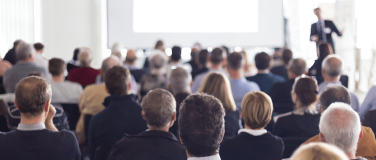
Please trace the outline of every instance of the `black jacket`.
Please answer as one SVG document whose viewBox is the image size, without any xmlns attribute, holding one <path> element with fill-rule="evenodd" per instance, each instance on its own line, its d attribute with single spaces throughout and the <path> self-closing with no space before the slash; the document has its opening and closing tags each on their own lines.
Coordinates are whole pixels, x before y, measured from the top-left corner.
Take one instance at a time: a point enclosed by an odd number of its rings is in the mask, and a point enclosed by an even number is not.
<svg viewBox="0 0 376 160">
<path fill-rule="evenodd" d="M 280 83 L 275 83 L 271 88 L 269 92 L 269 96 L 270 96 L 273 102 L 273 104 L 289 104 L 294 105 L 293 101 L 292 100 L 291 92 L 295 79 L 289 79 L 288 81 Z"/>
<path fill-rule="evenodd" d="M 136 136 L 126 136 L 116 143 L 112 150 L 108 160 L 187 160 L 186 149 L 173 134 L 169 132 L 159 131 L 152 131 L 146 131 L 141 133 Z"/>
<path fill-rule="evenodd" d="M 125 134 L 130 135 L 136 135 L 146 130 L 147 129 L 147 125 L 144 119 L 142 118 L 141 113 L 142 110 L 140 106 L 136 101 L 136 95 L 125 95 L 123 96 L 110 96 L 105 99 L 103 104 L 106 108 L 93 117 L 90 122 L 87 143 L 88 141 L 87 151 L 88 149 L 88 154 L 91 160 L 107 160 L 108 157 L 112 148 L 118 140 L 120 140 Z"/>
<path fill-rule="evenodd" d="M 225 122 L 225 133 L 224 137 L 233 137 L 237 135 L 238 134 L 238 130 L 241 128 L 240 125 L 240 112 L 236 110 L 237 111 L 227 111 L 225 117 L 224 116 Z"/>
<path fill-rule="evenodd" d="M 8 51 L 3 59 L 4 60 L 8 61 L 9 62 L 13 65 L 16 64 L 17 60 L 18 62 L 18 58 L 17 56 L 14 48 L 13 48 Z"/>
<path fill-rule="evenodd" d="M 334 48 L 335 49 L 332 37 L 332 33 L 335 32 L 338 36 L 342 36 L 342 35 L 338 30 L 334 23 L 332 21 L 328 20 L 324 20 L 325 28 L 329 28 L 330 30 L 330 32 L 328 33 L 326 33 L 326 38 L 328 43 L 330 43 L 333 49 L 333 52 L 335 51 Z M 319 37 L 319 41 L 321 41 L 323 40 L 322 35 L 322 33 L 318 33 L 317 22 L 311 25 L 311 29 L 310 38 L 315 35 L 318 35 Z"/>
<path fill-rule="evenodd" d="M 290 79 L 289 78 L 288 75 L 288 71 L 287 67 L 283 65 L 284 66 L 277 66 L 270 69 L 270 73 L 271 72 L 276 75 L 278 75 L 282 77 L 286 80 Z"/>
<path fill-rule="evenodd" d="M 317 59 L 311 67 L 310 69 L 309 67 L 309 71 L 308 75 L 310 76 L 314 76 L 316 78 L 317 82 L 318 85 L 322 83 L 324 80 L 322 74 L 322 65 L 323 59 Z"/>
</svg>

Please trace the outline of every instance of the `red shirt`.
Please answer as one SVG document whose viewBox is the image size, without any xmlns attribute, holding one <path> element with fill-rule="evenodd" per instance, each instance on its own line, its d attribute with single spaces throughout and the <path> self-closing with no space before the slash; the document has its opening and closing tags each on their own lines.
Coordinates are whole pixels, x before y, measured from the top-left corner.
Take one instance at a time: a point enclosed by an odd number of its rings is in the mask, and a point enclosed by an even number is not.
<svg viewBox="0 0 376 160">
<path fill-rule="evenodd" d="M 99 74 L 99 70 L 98 70 L 91 68 L 73 68 L 69 74 L 69 81 L 75 82 L 79 83 L 84 86 L 91 84 L 94 84 L 97 76 Z"/>
</svg>

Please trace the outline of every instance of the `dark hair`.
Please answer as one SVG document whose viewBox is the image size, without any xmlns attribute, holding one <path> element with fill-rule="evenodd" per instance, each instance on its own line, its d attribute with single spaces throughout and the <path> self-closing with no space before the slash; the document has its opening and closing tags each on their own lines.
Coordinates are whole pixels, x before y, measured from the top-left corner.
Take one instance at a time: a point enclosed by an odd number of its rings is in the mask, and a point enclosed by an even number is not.
<svg viewBox="0 0 376 160">
<path fill-rule="evenodd" d="M 205 49 L 201 50 L 198 54 L 198 60 L 199 64 L 203 67 L 205 67 L 206 63 L 207 65 L 208 57 L 209 53 L 207 49 Z"/>
<path fill-rule="evenodd" d="M 223 50 L 225 51 L 227 57 L 230 53 L 230 51 L 228 47 L 224 45 L 222 45 Z"/>
<path fill-rule="evenodd" d="M 26 77 L 24 78 L 17 84 L 15 92 L 15 97 L 18 108 L 21 113 L 25 116 L 29 118 L 31 118 L 40 115 L 43 111 L 47 102 L 51 99 L 52 92 L 51 89 L 50 84 L 47 79 L 41 77 L 33 76 L 29 76 L 31 77 Z"/>
<path fill-rule="evenodd" d="M 318 7 L 314 9 L 314 13 L 316 10 L 320 10 L 320 8 Z"/>
<path fill-rule="evenodd" d="M 78 56 L 80 52 L 80 48 L 76 48 L 74 51 L 73 58 L 71 58 L 75 61 L 79 60 L 78 59 Z"/>
<path fill-rule="evenodd" d="M 195 94 L 188 96 L 182 103 L 180 107 L 180 113 L 178 123 L 179 131 L 179 135 L 182 142 L 185 146 L 188 153 L 194 156 L 199 157 L 210 156 L 216 154 L 220 146 L 220 143 L 223 137 L 224 127 L 224 121 L 225 111 L 221 103 L 218 99 L 213 96 L 202 93 L 195 93 Z"/>
<path fill-rule="evenodd" d="M 164 45 L 164 42 L 162 40 L 158 40 L 155 45 L 154 49 L 159 49 L 159 47 Z"/>
<path fill-rule="evenodd" d="M 222 49 L 218 48 L 214 48 L 211 53 L 210 55 L 210 59 L 212 64 L 220 64 L 225 57 L 224 57 L 223 53 L 224 51 Z"/>
<path fill-rule="evenodd" d="M 234 52 L 230 54 L 229 55 L 227 58 L 227 64 L 230 68 L 234 70 L 238 70 L 242 68 L 245 62 L 244 63 L 244 58 L 242 54 L 243 53 L 236 52 Z"/>
<path fill-rule="evenodd" d="M 317 58 L 322 60 L 326 58 L 324 57 L 326 57 L 332 53 L 331 48 L 331 44 L 326 42 L 320 42 L 318 46 L 318 48 L 319 58 Z"/>
<path fill-rule="evenodd" d="M 62 59 L 58 58 L 52 58 L 51 60 L 50 58 L 48 65 L 48 69 L 52 76 L 60 76 L 63 72 L 64 74 L 65 68 L 66 70 L 66 65 L 64 61 Z"/>
<path fill-rule="evenodd" d="M 43 44 L 38 42 L 39 43 L 35 43 L 34 46 L 35 50 L 38 51 L 43 50 L 44 49 L 44 45 Z"/>
<path fill-rule="evenodd" d="M 115 66 L 108 70 L 107 70 L 104 78 L 105 84 L 108 91 L 111 95 L 124 95 L 128 94 L 128 90 L 129 90 L 128 86 L 130 82 L 130 70 L 122 66 Z"/>
<path fill-rule="evenodd" d="M 295 92 L 297 96 L 297 100 L 304 106 L 308 106 L 315 102 L 316 102 L 318 96 L 317 95 L 317 85 L 315 81 L 310 77 L 306 77 L 302 78 L 299 78 L 295 83 L 294 93 Z"/>
<path fill-rule="evenodd" d="M 293 54 L 291 50 L 287 48 L 285 48 L 284 50 L 283 48 L 282 55 L 282 59 L 285 65 L 286 63 L 286 65 L 289 64 L 289 62 L 292 58 Z"/>
<path fill-rule="evenodd" d="M 177 46 L 174 46 L 172 49 L 171 60 L 174 61 L 179 61 L 181 58 L 181 47 Z"/>
<path fill-rule="evenodd" d="M 351 96 L 348 90 L 342 85 L 332 84 L 328 84 L 330 85 L 325 86 L 321 92 L 320 93 L 319 99 L 320 107 L 324 110 L 326 110 L 332 103 L 337 102 L 342 102 L 350 105 L 351 103 Z"/>
<path fill-rule="evenodd" d="M 261 52 L 255 55 L 255 62 L 256 68 L 260 70 L 264 70 L 268 68 L 270 64 L 271 59 L 269 55 L 268 54 L 264 52 Z"/>
</svg>

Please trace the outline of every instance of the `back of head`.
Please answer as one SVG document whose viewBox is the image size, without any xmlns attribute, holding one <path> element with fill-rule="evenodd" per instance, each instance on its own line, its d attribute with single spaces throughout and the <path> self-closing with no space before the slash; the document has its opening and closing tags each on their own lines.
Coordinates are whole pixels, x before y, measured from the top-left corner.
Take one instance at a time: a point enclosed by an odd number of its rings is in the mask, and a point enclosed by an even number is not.
<svg viewBox="0 0 376 160">
<path fill-rule="evenodd" d="M 174 46 L 172 49 L 171 60 L 177 62 L 175 61 L 179 61 L 181 58 L 181 51 L 182 53 L 181 47 L 177 46 Z"/>
<path fill-rule="evenodd" d="M 320 92 L 319 99 L 320 107 L 324 110 L 326 110 L 332 103 L 336 102 L 340 102 L 345 103 L 350 105 L 351 103 L 351 96 L 348 90 L 343 85 L 331 84 L 330 84 L 323 88 L 324 89 Z"/>
<path fill-rule="evenodd" d="M 208 59 L 209 53 L 207 49 L 205 49 L 201 50 L 198 54 L 198 61 L 201 66 L 205 67 L 207 63 Z"/>
<path fill-rule="evenodd" d="M 249 127 L 252 129 L 258 129 L 265 128 L 269 123 L 270 122 L 273 110 L 273 104 L 270 97 L 266 94 L 263 92 L 259 91 L 257 92 L 251 92 L 245 95 L 242 101 L 241 105 L 244 123 Z"/>
<path fill-rule="evenodd" d="M 31 57 L 35 50 L 34 49 L 32 45 L 28 43 L 22 41 L 22 42 L 19 43 L 16 48 L 16 52 L 18 60 L 25 61 L 23 60 L 27 60 Z"/>
<path fill-rule="evenodd" d="M 212 64 L 216 65 L 221 64 L 221 63 L 225 57 L 225 55 L 224 51 L 220 48 L 214 48 L 210 54 L 210 60 Z"/>
<path fill-rule="evenodd" d="M 125 63 L 131 64 L 135 63 L 136 59 L 137 61 L 136 51 L 134 50 L 128 50 L 127 53 L 125 61 Z"/>
<path fill-rule="evenodd" d="M 117 58 L 119 57 L 111 56 L 109 57 L 104 60 L 103 60 L 101 68 L 101 73 L 103 77 L 105 77 L 105 73 L 111 68 L 115 66 L 119 65 L 119 61 L 121 61 Z"/>
<path fill-rule="evenodd" d="M 269 55 L 267 53 L 263 52 L 256 54 L 255 57 L 255 64 L 257 69 L 259 70 L 263 70 L 268 69 L 268 68 L 270 64 L 271 59 Z"/>
<path fill-rule="evenodd" d="M 82 50 L 79 54 L 78 59 L 80 62 L 81 67 L 90 67 L 90 64 L 92 60 L 92 54 L 90 49 L 86 48 L 84 49 L 80 49 Z"/>
<path fill-rule="evenodd" d="M 160 53 L 156 53 L 158 54 L 155 54 L 151 57 L 149 61 L 150 61 L 150 65 L 152 69 L 159 69 L 163 67 L 164 67 L 167 62 L 166 58 Z"/>
<path fill-rule="evenodd" d="M 131 76 L 130 73 L 129 69 L 125 68 L 122 66 L 115 66 L 106 71 L 106 73 L 104 77 L 105 84 L 108 91 L 111 95 L 124 95 L 128 94 L 129 90 L 129 85 Z"/>
<path fill-rule="evenodd" d="M 44 49 L 44 45 L 43 44 L 38 42 L 39 43 L 35 43 L 34 46 L 34 47 L 36 51 L 40 51 Z"/>
<path fill-rule="evenodd" d="M 234 52 L 230 54 L 229 55 L 227 58 L 227 65 L 233 70 L 241 70 L 245 62 L 244 58 L 242 53 L 236 52 Z"/>
<path fill-rule="evenodd" d="M 321 42 L 320 44 L 319 42 L 318 48 L 319 58 L 317 58 L 322 60 L 329 55 L 333 53 L 330 43 L 325 42 Z"/>
<path fill-rule="evenodd" d="M 332 78 L 335 78 L 340 76 L 342 71 L 342 60 L 339 56 L 335 55 L 328 55 L 323 61 L 322 66 L 324 70 L 326 75 Z"/>
<path fill-rule="evenodd" d="M 182 142 L 185 146 L 187 150 L 188 154 L 197 157 L 211 156 L 216 154 L 220 146 L 224 132 L 224 121 L 225 111 L 220 101 L 216 98 L 210 95 L 205 94 L 201 93 L 196 93 L 187 97 L 182 103 L 180 107 L 180 113 L 178 123 L 179 131 L 179 135 Z"/>
<path fill-rule="evenodd" d="M 151 127 L 159 128 L 166 127 L 170 123 L 172 119 L 171 119 L 174 114 L 176 110 L 176 102 L 173 96 L 169 91 L 162 89 L 154 89 L 156 90 L 149 91 L 145 97 L 143 99 L 141 106 L 143 110 L 147 124 Z"/>
<path fill-rule="evenodd" d="M 48 65 L 48 69 L 52 76 L 60 76 L 63 72 L 64 74 L 65 68 L 66 70 L 66 65 L 64 61 L 62 59 L 58 58 L 52 58 L 51 60 L 50 58 Z"/>
<path fill-rule="evenodd" d="M 357 148 L 357 145 L 361 131 L 361 125 L 359 115 L 352 109 L 350 105 L 340 102 L 330 104 L 329 108 L 322 113 L 319 125 L 320 131 L 323 136 L 326 143 L 332 144 L 338 147 L 346 153 L 355 152 Z"/>
<path fill-rule="evenodd" d="M 155 45 L 154 49 L 160 50 L 164 50 L 164 42 L 162 40 L 158 40 Z"/>
<path fill-rule="evenodd" d="M 318 97 L 317 94 L 317 84 L 315 80 L 310 77 L 302 77 L 298 79 L 293 86 L 293 91 L 296 95 L 297 97 L 297 102 L 301 104 L 304 107 L 309 107 L 314 103 L 316 102 Z"/>
<path fill-rule="evenodd" d="M 292 60 L 290 64 L 290 67 L 289 67 L 291 71 L 295 76 L 299 76 L 303 75 L 306 71 L 307 68 L 305 60 L 301 58 L 297 58 L 293 60 Z"/>
<path fill-rule="evenodd" d="M 197 92 L 201 93 L 205 93 L 211 95 L 212 95 L 220 100 L 224 107 L 226 111 L 234 111 L 236 110 L 236 106 L 232 95 L 232 92 L 229 81 L 226 76 L 221 73 L 216 72 L 212 72 L 206 76 L 199 89 Z"/>
<path fill-rule="evenodd" d="M 43 111 L 47 103 L 47 101 L 51 100 L 52 93 L 50 83 L 45 78 L 33 76 L 29 76 L 31 77 L 26 77 L 24 78 L 17 84 L 15 92 L 16 106 L 17 104 L 19 111 L 20 109 L 21 114 L 28 118 L 32 118 L 36 116 L 39 116 Z"/>
<path fill-rule="evenodd" d="M 344 152 L 337 147 L 333 145 L 328 144 L 324 143 L 314 142 L 306 145 L 304 145 L 298 148 L 294 153 L 291 158 L 291 160 L 348 160 L 348 158 Z"/>
<path fill-rule="evenodd" d="M 180 67 L 177 67 L 171 71 L 170 80 L 170 82 L 171 88 L 174 94 L 183 93 L 189 93 L 190 91 L 190 84 L 192 80 L 191 74 L 185 69 Z"/>
<path fill-rule="evenodd" d="M 292 58 L 293 54 L 291 50 L 287 48 L 285 48 L 284 50 L 283 48 L 282 55 L 282 59 L 285 65 L 286 63 L 286 65 L 289 64 L 289 62 Z"/>
</svg>

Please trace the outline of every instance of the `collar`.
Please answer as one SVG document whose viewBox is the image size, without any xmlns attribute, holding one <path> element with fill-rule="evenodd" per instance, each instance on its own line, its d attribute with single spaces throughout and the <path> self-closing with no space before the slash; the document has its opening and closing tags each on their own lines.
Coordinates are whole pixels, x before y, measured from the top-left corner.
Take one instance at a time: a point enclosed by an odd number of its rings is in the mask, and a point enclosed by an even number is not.
<svg viewBox="0 0 376 160">
<path fill-rule="evenodd" d="M 247 133 L 254 136 L 259 136 L 263 135 L 267 133 L 267 130 L 263 129 L 264 130 L 259 130 L 245 129 L 241 129 L 238 131 L 238 135 L 239 134 L 243 132 Z"/>
<path fill-rule="evenodd" d="M 32 62 L 29 62 L 17 61 L 16 65 L 30 65 L 34 66 L 36 65 Z"/>
<path fill-rule="evenodd" d="M 114 103 L 117 103 L 121 101 L 132 101 L 136 103 L 136 95 L 132 94 L 128 94 L 130 95 L 121 95 L 123 96 L 115 95 L 111 95 L 105 98 L 104 102 L 103 103 L 104 106 L 107 107 Z M 128 105 L 123 105 L 126 106 Z"/>
<path fill-rule="evenodd" d="M 21 131 L 29 131 L 42 130 L 46 128 L 44 123 L 30 124 L 25 124 L 19 123 L 18 127 L 17 129 Z"/>
<path fill-rule="evenodd" d="M 218 155 L 220 154 L 216 154 L 216 155 L 204 157 L 189 157 L 188 160 L 221 160 L 220 156 Z"/>
<path fill-rule="evenodd" d="M 141 132 L 140 134 L 133 136 L 131 136 L 125 135 L 131 138 L 134 137 L 159 137 L 167 139 L 178 142 L 180 141 L 170 132 L 161 131 L 155 130 L 149 130 L 147 131 Z"/>
<path fill-rule="evenodd" d="M 318 92 L 320 93 L 323 88 L 330 84 L 341 85 L 343 84 L 339 81 L 336 82 L 322 82 L 318 87 Z"/>
</svg>

